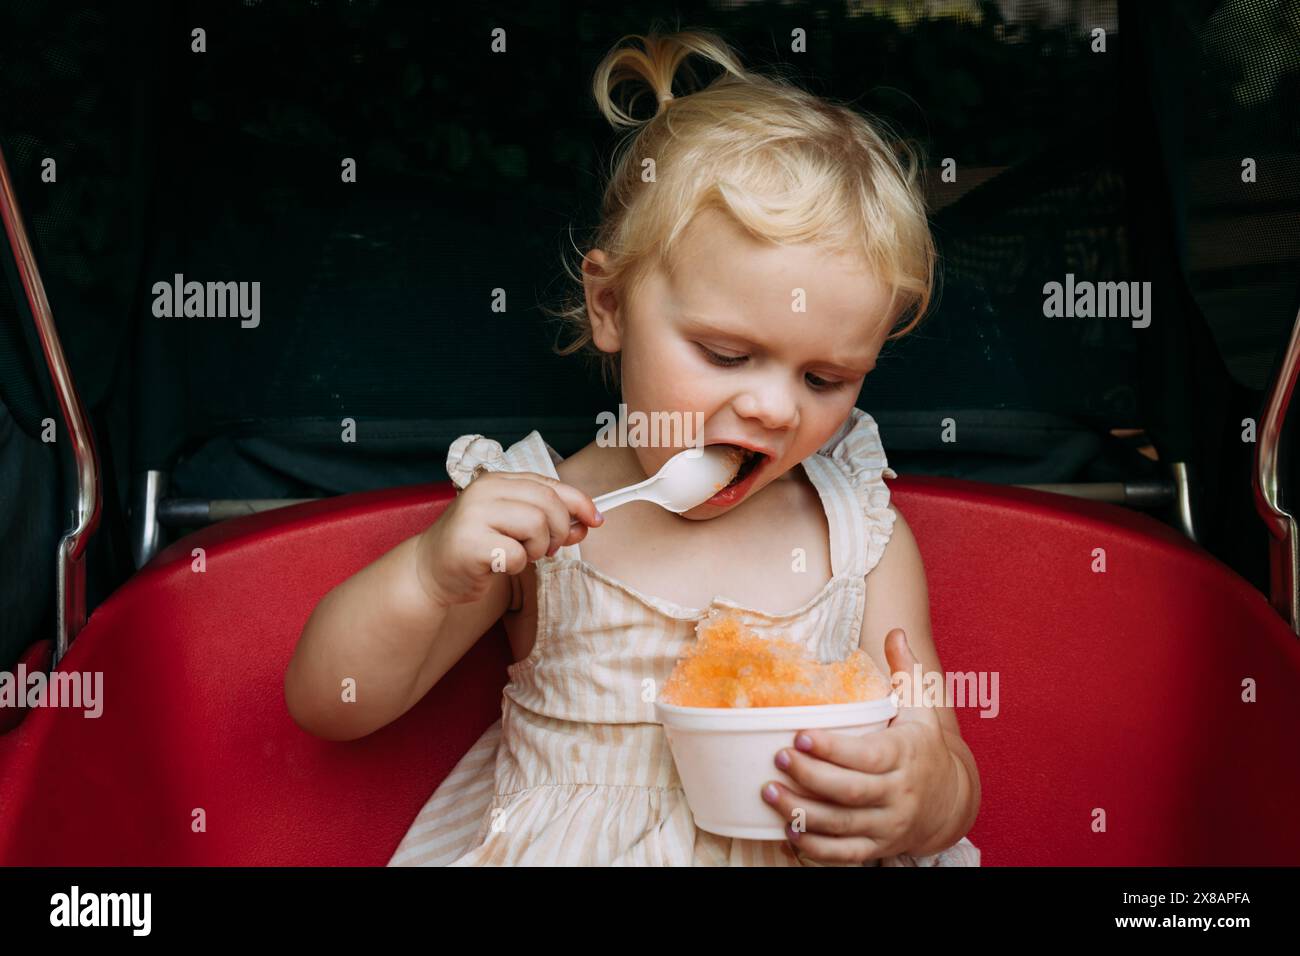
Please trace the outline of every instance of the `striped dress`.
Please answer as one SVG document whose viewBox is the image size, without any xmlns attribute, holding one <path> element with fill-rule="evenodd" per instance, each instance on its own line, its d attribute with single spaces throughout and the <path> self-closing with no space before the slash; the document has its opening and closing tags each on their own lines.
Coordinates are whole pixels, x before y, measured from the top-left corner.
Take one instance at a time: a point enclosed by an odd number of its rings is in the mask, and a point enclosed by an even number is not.
<svg viewBox="0 0 1300 956">
<path fill-rule="evenodd" d="M 706 608 L 689 608 L 640 591 L 584 562 L 577 543 L 537 561 L 537 633 L 531 654 L 509 667 L 500 716 L 452 770 L 419 813 L 388 864 L 392 866 L 538 865 L 821 865 L 784 840 L 752 840 L 715 835 L 695 827 L 662 726 L 654 721 L 653 690 L 662 686 L 699 625 L 719 614 L 738 615 L 753 632 L 801 642 L 820 661 L 840 660 L 858 646 L 865 599 L 865 575 L 878 563 L 888 542 L 894 519 L 883 477 L 897 477 L 888 467 L 874 419 L 856 407 L 834 436 L 801 464 L 821 497 L 831 534 L 832 578 L 817 595 L 795 610 L 775 614 L 745 607 L 719 595 Z M 456 486 L 463 489 L 482 470 L 526 471 L 559 478 L 555 465 L 563 459 L 534 431 L 507 449 L 482 435 L 463 435 L 451 445 L 446 468 Z M 979 865 L 979 850 L 964 837 L 952 847 L 929 857 L 899 855 L 869 864 L 905 866 Z"/>
</svg>

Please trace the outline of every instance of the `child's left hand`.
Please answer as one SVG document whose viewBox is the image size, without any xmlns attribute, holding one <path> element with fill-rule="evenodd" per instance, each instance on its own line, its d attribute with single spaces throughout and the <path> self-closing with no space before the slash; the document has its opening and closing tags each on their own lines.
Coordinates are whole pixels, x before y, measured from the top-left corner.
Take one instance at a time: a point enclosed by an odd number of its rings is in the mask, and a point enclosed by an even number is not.
<svg viewBox="0 0 1300 956">
<path fill-rule="evenodd" d="M 787 820 L 786 837 L 803 855 L 826 863 L 859 863 L 900 853 L 909 853 L 929 843 L 958 811 L 960 768 L 945 739 L 936 708 L 903 698 L 898 714 L 885 730 L 856 737 L 823 730 L 804 730 L 795 736 L 795 746 L 778 751 L 775 762 L 803 791 L 772 781 L 764 787 L 763 798 Z M 891 674 L 912 674 L 915 661 L 902 628 L 894 628 L 885 639 L 885 653 Z M 775 800 L 768 797 L 772 787 L 776 789 Z"/>
</svg>

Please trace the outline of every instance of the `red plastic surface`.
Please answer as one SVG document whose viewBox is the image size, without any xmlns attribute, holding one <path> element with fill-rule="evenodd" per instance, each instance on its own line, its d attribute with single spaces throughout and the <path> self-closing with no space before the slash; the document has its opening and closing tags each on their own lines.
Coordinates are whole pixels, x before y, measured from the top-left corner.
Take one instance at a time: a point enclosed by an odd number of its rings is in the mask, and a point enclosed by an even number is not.
<svg viewBox="0 0 1300 956">
<path fill-rule="evenodd" d="M 1000 712 L 990 720 L 972 706 L 959 711 L 962 730 L 980 766 L 984 800 L 972 836 L 986 864 L 1181 865 L 1300 864 L 1300 769 L 1293 743 L 1300 726 L 1300 645 L 1262 595 L 1220 563 L 1158 522 L 1120 508 L 1024 490 L 935 477 L 891 481 L 895 501 L 917 536 L 927 567 L 936 640 L 947 671 L 997 671 Z M 93 720 L 72 709 L 36 708 L 0 738 L 0 863 L 11 865 L 383 865 L 429 794 L 499 711 L 510 648 L 498 624 L 420 704 L 399 721 L 360 741 L 337 743 L 315 739 L 294 725 L 284 705 L 282 676 L 311 608 L 330 588 L 436 518 L 454 491 L 446 482 L 324 500 L 227 522 L 187 537 L 166 550 L 96 610 L 59 669 L 103 673 L 103 716 Z M 191 570 L 191 548 L 205 548 L 206 572 Z M 1256 681 L 1258 702 L 1242 702 L 1242 681 Z M 1092 571 L 1096 548 L 1105 549 L 1106 573 Z"/>
</svg>

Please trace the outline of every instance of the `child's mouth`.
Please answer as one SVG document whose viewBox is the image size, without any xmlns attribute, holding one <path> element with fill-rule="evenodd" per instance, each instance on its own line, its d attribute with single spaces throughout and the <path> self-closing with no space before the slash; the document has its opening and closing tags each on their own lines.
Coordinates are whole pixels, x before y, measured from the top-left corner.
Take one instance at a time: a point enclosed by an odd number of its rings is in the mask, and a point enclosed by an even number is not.
<svg viewBox="0 0 1300 956">
<path fill-rule="evenodd" d="M 719 489 L 705 504 L 717 506 L 729 506 L 741 500 L 753 485 L 755 477 L 767 463 L 768 458 L 765 454 L 723 442 L 743 455 L 740 467 L 729 483 Z"/>
</svg>

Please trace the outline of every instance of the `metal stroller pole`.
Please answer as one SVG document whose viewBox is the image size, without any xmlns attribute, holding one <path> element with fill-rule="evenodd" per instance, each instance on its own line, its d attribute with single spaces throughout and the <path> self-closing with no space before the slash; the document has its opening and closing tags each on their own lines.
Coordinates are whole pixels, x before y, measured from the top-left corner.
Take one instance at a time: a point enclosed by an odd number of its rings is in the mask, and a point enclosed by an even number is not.
<svg viewBox="0 0 1300 956">
<path fill-rule="evenodd" d="M 98 527 L 101 509 L 100 470 L 91 432 L 57 333 L 49 303 L 21 215 L 7 164 L 0 148 L 0 208 L 10 249 L 32 313 L 67 434 L 71 438 L 77 485 L 77 503 L 74 527 L 65 533 L 60 543 L 57 567 L 57 612 L 52 667 L 57 665 L 86 621 L 86 555 L 90 539 Z"/>
<path fill-rule="evenodd" d="M 1300 534 L 1294 514 L 1294 504 L 1285 498 L 1286 476 L 1283 472 L 1282 451 L 1283 430 L 1300 370 L 1300 315 L 1298 313 L 1276 377 L 1269 388 L 1264 416 L 1259 429 L 1253 483 L 1256 506 L 1270 533 L 1270 596 L 1272 605 L 1286 619 L 1292 630 L 1300 634 Z"/>
</svg>

